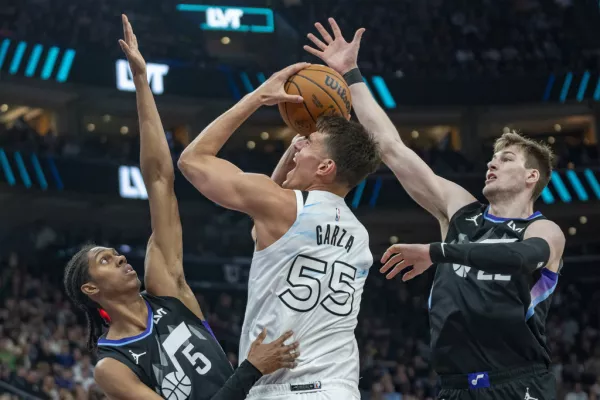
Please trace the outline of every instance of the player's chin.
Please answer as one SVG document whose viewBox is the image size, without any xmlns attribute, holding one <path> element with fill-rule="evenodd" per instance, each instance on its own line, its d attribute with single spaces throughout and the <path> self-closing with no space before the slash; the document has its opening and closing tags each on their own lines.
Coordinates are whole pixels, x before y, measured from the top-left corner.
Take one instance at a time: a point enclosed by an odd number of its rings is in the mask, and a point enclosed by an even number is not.
<svg viewBox="0 0 600 400">
<path fill-rule="evenodd" d="M 286 179 L 282 184 L 282 187 L 285 189 L 293 189 L 297 188 L 294 185 L 294 171 L 296 170 L 292 170 L 287 174 Z"/>
<path fill-rule="evenodd" d="M 496 182 L 490 182 L 485 185 L 482 191 L 482 194 L 487 198 L 489 198 L 491 196 L 492 196 L 499 191 L 499 189 L 495 183 Z"/>
</svg>

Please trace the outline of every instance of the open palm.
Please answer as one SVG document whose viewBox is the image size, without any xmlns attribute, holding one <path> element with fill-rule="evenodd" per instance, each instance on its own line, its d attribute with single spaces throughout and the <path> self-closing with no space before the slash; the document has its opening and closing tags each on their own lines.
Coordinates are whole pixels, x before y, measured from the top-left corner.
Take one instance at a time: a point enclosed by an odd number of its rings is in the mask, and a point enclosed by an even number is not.
<svg viewBox="0 0 600 400">
<path fill-rule="evenodd" d="M 122 14 L 122 18 L 124 39 L 120 39 L 119 43 L 128 60 L 133 76 L 142 75 L 146 73 L 146 63 L 138 48 L 137 38 L 133 31 L 132 27 L 126 15 Z"/>
<path fill-rule="evenodd" d="M 357 67 L 358 52 L 360 47 L 360 42 L 365 29 L 361 28 L 356 31 L 352 42 L 348 43 L 344 38 L 339 27 L 333 18 L 328 19 L 334 36 L 332 37 L 329 32 L 325 29 L 321 23 L 315 23 L 315 26 L 319 32 L 323 40 L 310 33 L 307 36 L 314 44 L 318 49 L 305 45 L 304 50 L 318 57 L 322 60 L 330 67 L 342 75 L 347 72 Z"/>
</svg>

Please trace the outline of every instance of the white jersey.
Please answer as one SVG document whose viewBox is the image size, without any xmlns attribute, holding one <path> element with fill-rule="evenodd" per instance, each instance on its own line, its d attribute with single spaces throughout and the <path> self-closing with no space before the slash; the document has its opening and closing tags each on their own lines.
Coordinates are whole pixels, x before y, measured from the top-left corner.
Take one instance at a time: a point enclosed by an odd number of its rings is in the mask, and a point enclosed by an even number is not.
<svg viewBox="0 0 600 400">
<path fill-rule="evenodd" d="M 281 370 L 260 379 L 256 385 L 289 383 L 298 384 L 337 379 L 343 380 L 358 386 L 359 372 L 359 352 L 354 334 L 364 285 L 373 262 L 367 230 L 357 219 L 341 197 L 327 191 L 315 191 L 305 192 L 295 191 L 297 202 L 297 218 L 289 230 L 278 240 L 267 248 L 254 253 L 250 271 L 248 289 L 248 300 L 240 343 L 239 360 L 246 359 L 252 342 L 265 327 L 269 331 L 265 344 L 275 339 L 288 330 L 292 330 L 300 345 L 300 354 L 297 367 L 290 370 Z"/>
</svg>

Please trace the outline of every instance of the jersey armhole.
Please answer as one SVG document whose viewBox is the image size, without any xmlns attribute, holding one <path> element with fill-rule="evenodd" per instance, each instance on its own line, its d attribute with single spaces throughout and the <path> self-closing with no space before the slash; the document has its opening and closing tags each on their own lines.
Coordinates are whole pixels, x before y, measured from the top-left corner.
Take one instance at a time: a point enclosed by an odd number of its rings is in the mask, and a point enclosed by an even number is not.
<svg viewBox="0 0 600 400">
<path fill-rule="evenodd" d="M 112 359 L 122 364 L 126 367 L 144 384 L 153 390 L 150 377 L 146 375 L 145 371 L 142 367 L 138 365 L 134 366 L 133 362 L 129 360 L 126 356 L 119 351 L 118 350 L 103 348 L 104 355 L 98 354 L 98 362 L 103 359 L 108 358 Z"/>
<path fill-rule="evenodd" d="M 307 200 L 309 193 L 304 191 L 294 190 L 294 191 L 296 195 L 297 207 L 296 214 L 296 218 L 298 218 L 302 211 Z"/>
<path fill-rule="evenodd" d="M 284 234 L 278 239 L 276 241 L 265 248 L 260 250 L 255 249 L 253 257 L 255 258 L 264 256 L 270 253 L 280 246 L 289 239 L 290 232 L 297 222 L 299 218 L 303 211 L 305 202 L 308 197 L 309 193 L 298 190 L 294 190 L 296 197 L 296 218 L 294 222 Z"/>
</svg>

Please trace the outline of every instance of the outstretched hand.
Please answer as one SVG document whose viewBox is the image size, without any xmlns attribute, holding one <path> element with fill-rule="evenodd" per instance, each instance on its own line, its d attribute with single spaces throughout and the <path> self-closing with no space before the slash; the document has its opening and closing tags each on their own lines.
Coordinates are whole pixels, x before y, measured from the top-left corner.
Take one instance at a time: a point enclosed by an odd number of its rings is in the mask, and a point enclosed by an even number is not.
<svg viewBox="0 0 600 400">
<path fill-rule="evenodd" d="M 391 279 L 408 267 L 412 266 L 412 270 L 405 273 L 401 279 L 405 282 L 421 274 L 433 264 L 430 257 L 430 245 L 418 244 L 397 244 L 388 248 L 380 260 L 384 264 L 379 271 L 384 274 L 391 270 L 386 276 L 387 279 Z"/>
<path fill-rule="evenodd" d="M 360 42 L 365 29 L 361 28 L 356 31 L 353 40 L 349 43 L 345 40 L 339 27 L 333 18 L 329 18 L 328 21 L 334 36 L 332 37 L 320 22 L 315 23 L 315 27 L 319 32 L 323 40 L 310 33 L 307 36 L 314 44 L 318 49 L 305 45 L 304 50 L 322 60 L 330 67 L 342 75 L 351 70 L 357 67 L 358 52 L 360 47 Z"/>
<path fill-rule="evenodd" d="M 133 31 L 132 27 L 126 15 L 122 14 L 122 19 L 124 38 L 119 40 L 119 43 L 128 60 L 133 76 L 142 75 L 146 74 L 146 63 L 138 48 L 137 38 Z"/>
<path fill-rule="evenodd" d="M 310 63 L 296 63 L 274 74 L 256 89 L 255 93 L 258 97 L 262 105 L 273 105 L 284 102 L 297 103 L 301 103 L 304 101 L 301 95 L 291 95 L 287 94 L 284 88 L 286 82 L 295 74 L 311 65 Z"/>
</svg>

